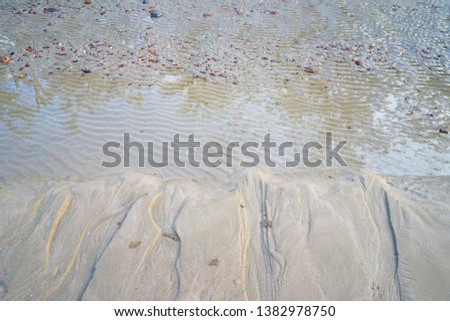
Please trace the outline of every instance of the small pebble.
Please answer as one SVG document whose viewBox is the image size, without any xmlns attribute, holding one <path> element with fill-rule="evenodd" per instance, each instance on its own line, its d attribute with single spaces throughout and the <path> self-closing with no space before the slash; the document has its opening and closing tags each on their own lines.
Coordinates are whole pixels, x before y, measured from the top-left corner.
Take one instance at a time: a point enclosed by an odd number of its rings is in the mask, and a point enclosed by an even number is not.
<svg viewBox="0 0 450 321">
<path fill-rule="evenodd" d="M 318 72 L 313 68 L 314 67 L 308 66 L 304 68 L 304 71 L 308 73 L 314 73 Z"/>
<path fill-rule="evenodd" d="M 58 9 L 54 8 L 44 8 L 44 13 L 54 13 L 59 11 Z"/>
<path fill-rule="evenodd" d="M 137 241 L 135 242 L 130 242 L 128 246 L 129 249 L 134 249 L 141 245 L 141 241 Z"/>
<path fill-rule="evenodd" d="M 161 13 L 153 12 L 150 14 L 151 19 L 152 18 L 158 18 L 162 16 L 162 14 Z"/>
</svg>

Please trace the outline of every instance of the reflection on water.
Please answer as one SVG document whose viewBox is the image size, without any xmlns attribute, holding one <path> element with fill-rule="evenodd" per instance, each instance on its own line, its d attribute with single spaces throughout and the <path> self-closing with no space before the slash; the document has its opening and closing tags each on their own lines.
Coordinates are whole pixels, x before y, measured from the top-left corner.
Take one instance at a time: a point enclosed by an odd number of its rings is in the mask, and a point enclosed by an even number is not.
<svg viewBox="0 0 450 321">
<path fill-rule="evenodd" d="M 43 13 L 44 6 L 22 1 L 0 5 L 0 55 L 11 55 L 12 63 L 0 65 L 0 131 L 1 139 L 0 175 L 23 174 L 58 176 L 91 176 L 107 174 L 112 171 L 99 167 L 103 159 L 102 145 L 111 140 L 121 140 L 125 131 L 141 143 L 170 141 L 177 132 L 186 135 L 193 133 L 204 143 L 213 140 L 225 145 L 233 141 L 261 141 L 269 131 L 277 142 L 292 141 L 296 147 L 313 140 L 323 143 L 325 132 L 332 131 L 335 139 L 348 141 L 342 152 L 349 166 L 366 168 L 377 173 L 407 175 L 448 175 L 450 147 L 448 136 L 438 133 L 439 128 L 448 126 L 450 113 L 448 102 L 450 97 L 448 3 L 444 1 L 427 2 L 403 1 L 401 5 L 388 1 L 366 4 L 355 1 L 290 1 L 255 4 L 251 1 L 238 1 L 234 6 L 201 1 L 196 4 L 169 1 L 156 8 L 165 15 L 152 21 L 148 15 L 150 8 L 137 1 L 109 3 L 103 8 L 95 4 L 89 7 L 60 1 L 53 2 L 58 14 Z M 168 177 L 231 173 L 240 169 L 178 168 L 171 167 L 164 169 L 145 169 Z M 203 17 L 204 12 L 210 12 L 213 16 Z M 83 73 L 81 69 L 89 69 L 93 73 Z M 316 73 L 308 72 L 309 65 Z"/>
</svg>

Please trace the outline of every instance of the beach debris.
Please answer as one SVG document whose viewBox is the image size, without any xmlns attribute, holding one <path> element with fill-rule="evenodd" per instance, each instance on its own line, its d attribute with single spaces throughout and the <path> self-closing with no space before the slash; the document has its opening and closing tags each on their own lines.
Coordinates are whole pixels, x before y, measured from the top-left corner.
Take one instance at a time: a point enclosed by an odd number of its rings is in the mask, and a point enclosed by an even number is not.
<svg viewBox="0 0 450 321">
<path fill-rule="evenodd" d="M 208 266 L 218 266 L 219 262 L 218 258 L 217 257 L 212 259 L 211 259 L 208 264 Z"/>
<path fill-rule="evenodd" d="M 308 66 L 304 68 L 304 71 L 308 73 L 317 73 L 317 72 L 313 67 L 309 66 Z"/>
<path fill-rule="evenodd" d="M 145 41 L 140 48 L 131 49 L 116 44 L 112 34 L 106 34 L 104 40 L 92 38 L 77 46 L 67 41 L 60 45 L 57 38 L 41 38 L 46 43 L 41 43 L 31 50 L 24 48 L 16 53 L 10 64 L 17 68 L 13 74 L 18 75 L 26 61 L 35 63 L 37 58 L 45 58 L 47 62 L 52 62 L 52 56 L 58 56 L 58 60 L 44 72 L 54 72 L 58 66 L 63 73 L 74 66 L 70 62 L 78 61 L 80 66 L 74 70 L 89 66 L 94 69 L 97 75 L 112 77 L 123 76 L 123 71 L 134 64 L 139 70 L 150 69 L 165 70 L 169 72 L 177 69 L 186 71 L 195 82 L 199 79 L 204 81 L 221 82 L 237 85 L 241 83 L 241 71 L 248 67 L 246 62 L 255 62 L 258 67 L 265 68 L 276 78 L 286 85 L 297 77 L 306 80 L 309 74 L 318 74 L 309 76 L 315 78 L 323 73 L 323 67 L 330 63 L 333 68 L 335 63 L 353 65 L 357 71 L 370 71 L 369 66 L 376 68 L 375 73 L 382 73 L 386 70 L 395 70 L 395 66 L 387 58 L 387 49 L 375 42 L 336 42 L 318 43 L 307 60 L 294 51 L 287 56 L 277 54 L 277 46 L 270 42 L 265 44 L 263 54 L 235 42 L 230 42 L 228 46 L 214 48 L 210 46 L 209 51 L 196 53 L 184 49 L 192 46 L 193 39 L 172 35 L 163 41 L 159 41 L 153 26 L 148 24 L 142 32 L 142 36 Z M 72 7 L 58 7 L 50 8 L 51 4 L 35 5 L 41 13 L 45 6 L 47 12 L 59 10 L 54 16 L 47 16 L 47 20 L 41 20 L 42 26 L 48 25 L 47 29 L 38 30 L 50 33 L 52 24 L 57 22 L 52 19 L 66 11 L 72 15 Z M 430 46 L 410 48 L 417 52 L 416 59 L 439 59 L 440 55 Z M 122 9 L 126 12 L 137 10 L 146 18 L 157 18 L 161 16 L 155 7 L 149 5 L 151 1 L 144 1 L 145 5 L 138 9 Z M 229 8 L 231 16 L 240 15 L 239 19 L 246 19 L 247 9 L 249 14 L 254 11 L 237 5 Z M 204 9 L 196 13 L 200 19 L 216 18 L 216 11 Z M 258 11 L 266 15 L 275 14 L 279 15 L 283 13 L 273 8 L 262 7 Z M 287 74 L 276 72 L 281 64 L 289 66 Z M 101 6 L 94 14 L 98 16 L 99 12 L 111 13 L 110 8 Z M 16 15 L 26 15 L 28 10 L 15 10 L 11 12 Z M 121 35 L 130 31 L 125 27 L 118 31 Z M 181 49 L 183 56 L 178 56 L 171 53 Z M 93 1 L 82 0 L 78 4 L 89 3 L 95 5 Z M 116 68 L 122 62 L 126 68 Z M 108 66 L 117 66 L 113 70 L 109 70 Z M 85 5 L 84 10 L 94 7 Z M 330 78 L 321 81 L 333 82 Z M 61 61 L 60 57 L 66 57 L 65 61 Z M 187 59 L 183 60 L 185 50 Z M 220 40 L 224 35 L 218 34 Z M 443 46 L 446 50 L 449 46 Z"/>
<path fill-rule="evenodd" d="M 447 134 L 449 133 L 449 129 L 448 127 L 444 127 L 439 129 L 439 133 L 443 134 Z"/>
<path fill-rule="evenodd" d="M 99 12 L 101 13 L 99 14 L 103 16 L 105 13 L 106 15 L 106 11 L 101 11 L 103 12 Z"/>
<path fill-rule="evenodd" d="M 19 78 L 24 78 L 27 76 L 25 74 L 21 73 L 19 74 Z"/>
<path fill-rule="evenodd" d="M 244 205 L 244 204 L 241 203 L 240 206 L 242 208 L 246 207 Z"/>
<path fill-rule="evenodd" d="M 181 240 L 180 239 L 178 235 L 174 233 L 162 233 L 162 236 L 167 238 L 172 239 L 172 240 L 177 242 Z"/>
<path fill-rule="evenodd" d="M 87 5 L 92 3 L 91 2 L 90 0 L 85 0 L 84 3 L 85 4 Z"/>
<path fill-rule="evenodd" d="M 119 63 L 119 68 L 121 68 L 125 67 L 125 64 L 121 63 L 120 65 Z"/>
<path fill-rule="evenodd" d="M 147 4 L 149 2 L 147 0 L 143 0 L 143 4 Z"/>
<path fill-rule="evenodd" d="M 54 13 L 59 11 L 58 9 L 54 8 L 44 8 L 43 11 L 45 13 Z"/>
<path fill-rule="evenodd" d="M 272 228 L 273 223 L 272 222 L 271 220 L 265 219 L 262 222 L 261 220 L 260 226 L 269 229 L 267 228 Z"/>
<path fill-rule="evenodd" d="M 393 4 L 392 7 L 392 11 L 396 11 L 401 8 L 401 6 L 397 4 Z"/>
<path fill-rule="evenodd" d="M 8 64 L 11 60 L 11 58 L 6 56 L 5 55 L 2 59 L 2 61 L 4 64 Z"/>
<path fill-rule="evenodd" d="M 92 73 L 93 72 L 89 69 L 81 69 L 82 72 L 86 74 Z"/>
<path fill-rule="evenodd" d="M 129 249 L 134 249 L 141 245 L 141 241 L 136 241 L 134 242 L 130 242 L 128 246 Z"/>
</svg>

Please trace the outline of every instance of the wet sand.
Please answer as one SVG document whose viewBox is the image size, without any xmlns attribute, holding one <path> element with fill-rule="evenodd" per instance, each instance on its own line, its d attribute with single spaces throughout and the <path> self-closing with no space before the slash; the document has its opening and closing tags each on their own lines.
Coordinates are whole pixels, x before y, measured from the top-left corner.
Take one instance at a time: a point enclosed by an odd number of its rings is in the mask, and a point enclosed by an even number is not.
<svg viewBox="0 0 450 321">
<path fill-rule="evenodd" d="M 52 300 L 381 300 L 440 300 L 449 298 L 450 267 L 446 263 L 450 259 L 448 250 L 450 221 L 448 214 L 447 191 L 441 187 L 448 184 L 448 177 L 422 178 L 385 178 L 349 170 L 331 170 L 315 174 L 275 175 L 257 171 L 232 180 L 196 179 L 162 180 L 150 175 L 141 174 L 83 180 L 1 179 L 3 213 L 1 231 L 2 277 L 9 290 L 3 295 L 3 299 Z"/>
<path fill-rule="evenodd" d="M 51 1 L 57 12 L 47 12 L 50 5 L 24 1 L 0 3 L 0 55 L 12 59 L 0 66 L 0 300 L 450 300 L 449 232 L 450 137 L 438 130 L 449 126 L 450 102 L 448 2 L 444 1 L 420 2 L 415 1 L 364 3 L 357 1 L 239 1 L 231 3 L 204 1 L 167 1 L 153 6 L 136 1 L 83 5 L 83 1 Z M 257 168 L 192 166 L 138 167 L 136 155 L 132 155 L 131 168 L 104 168 L 102 146 L 109 141 L 121 141 L 124 132 L 140 143 L 171 141 L 177 132 L 184 138 L 193 132 L 201 142 L 215 141 L 225 146 L 234 141 L 261 141 L 268 132 L 276 142 L 292 142 L 297 147 L 313 140 L 324 144 L 325 132 L 332 132 L 334 141 L 347 141 L 341 153 L 348 166 L 286 168 L 283 164 L 290 154 L 275 159 L 275 169 L 261 164 Z M 162 12 L 161 18 L 150 19 L 150 12 Z M 234 165 L 245 159 L 242 155 L 234 155 Z M 156 158 L 163 156 L 156 147 Z"/>
</svg>

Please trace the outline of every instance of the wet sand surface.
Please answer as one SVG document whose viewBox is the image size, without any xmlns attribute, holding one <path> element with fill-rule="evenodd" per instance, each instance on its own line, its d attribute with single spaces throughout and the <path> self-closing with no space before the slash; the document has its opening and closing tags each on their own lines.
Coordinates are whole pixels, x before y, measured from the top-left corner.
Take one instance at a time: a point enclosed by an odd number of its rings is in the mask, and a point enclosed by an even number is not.
<svg viewBox="0 0 450 321">
<path fill-rule="evenodd" d="M 95 2 L 85 6 L 82 1 L 54 1 L 50 2 L 12 1 L 0 4 L 0 55 L 11 60 L 0 65 L 0 299 L 7 300 L 305 300 L 450 300 L 449 235 L 450 136 L 439 131 L 450 126 L 450 50 L 449 5 L 447 1 L 380 1 L 366 4 L 358 1 L 285 1 L 168 1 L 143 5 L 141 1 Z M 233 167 L 177 166 L 139 168 L 137 156 L 132 154 L 131 167 L 104 168 L 102 146 L 109 141 L 122 142 L 124 132 L 139 143 L 155 142 L 156 159 L 161 159 L 161 142 L 170 142 L 178 132 L 185 140 L 192 132 L 201 143 L 261 142 L 268 132 L 275 142 L 292 142 L 297 147 L 314 140 L 325 146 L 325 132 L 333 132 L 333 142 L 346 141 L 341 153 L 348 166 L 284 167 L 291 154 L 275 158 L 275 169 L 263 164 L 249 170 L 238 165 L 246 157 L 233 153 Z M 151 11 L 163 14 L 158 18 L 150 18 Z M 324 158 L 323 149 L 312 156 Z"/>
</svg>

